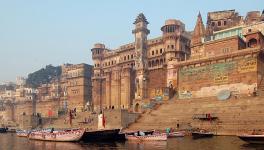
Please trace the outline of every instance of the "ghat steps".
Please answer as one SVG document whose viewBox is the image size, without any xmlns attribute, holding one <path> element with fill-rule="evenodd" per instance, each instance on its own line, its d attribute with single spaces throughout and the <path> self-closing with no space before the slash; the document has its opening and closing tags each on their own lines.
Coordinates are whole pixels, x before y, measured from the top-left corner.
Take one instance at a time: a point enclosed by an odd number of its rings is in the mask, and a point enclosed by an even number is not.
<svg viewBox="0 0 264 150">
<path fill-rule="evenodd" d="M 60 116 L 58 119 L 52 120 L 43 125 L 43 128 L 51 128 L 49 127 L 58 128 L 87 128 L 93 130 L 93 129 L 97 129 L 97 125 L 98 119 L 97 115 L 90 114 L 92 113 L 90 112 L 77 112 L 73 119 L 72 120 L 72 124 L 71 126 L 69 120 L 69 116 L 68 114 Z M 85 120 L 88 120 L 89 116 L 90 118 L 90 119 L 89 123 L 84 123 Z"/>
<path fill-rule="evenodd" d="M 170 100 L 165 102 L 155 110 L 151 110 L 144 113 L 141 116 L 137 121 L 129 126 L 127 130 L 143 130 L 156 129 L 163 130 L 168 127 L 175 128 L 179 124 L 180 129 L 201 128 L 212 130 L 216 132 L 220 135 L 234 135 L 243 133 L 255 129 L 264 129 L 264 96 L 256 96 L 258 97 L 247 96 L 237 98 L 238 99 L 233 98 L 223 101 L 217 100 L 216 97 L 203 98 L 191 99 L 180 100 L 174 98 Z M 214 121 L 204 121 L 193 119 L 193 114 L 209 114 L 207 113 L 213 114 L 219 118 Z"/>
</svg>

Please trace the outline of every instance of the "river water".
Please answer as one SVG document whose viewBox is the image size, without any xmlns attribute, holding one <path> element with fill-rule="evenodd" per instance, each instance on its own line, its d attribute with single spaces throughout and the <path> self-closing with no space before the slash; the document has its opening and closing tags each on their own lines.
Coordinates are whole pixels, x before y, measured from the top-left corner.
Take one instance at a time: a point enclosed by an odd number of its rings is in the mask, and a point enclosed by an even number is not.
<svg viewBox="0 0 264 150">
<path fill-rule="evenodd" d="M 252 145 L 248 144 L 233 136 L 216 136 L 212 138 L 200 139 L 194 140 L 190 137 L 176 138 L 168 139 L 168 141 L 152 142 L 145 142 L 141 143 L 135 142 L 123 142 L 101 143 L 79 143 L 49 142 L 30 140 L 26 138 L 21 137 L 17 137 L 15 133 L 6 133 L 4 134 L 0 134 L 0 150 L 98 150 L 96 149 L 103 150 L 121 150 L 125 149 L 138 150 L 162 150 L 166 149 L 173 150 L 242 150 L 264 150 L 264 145 Z"/>
</svg>

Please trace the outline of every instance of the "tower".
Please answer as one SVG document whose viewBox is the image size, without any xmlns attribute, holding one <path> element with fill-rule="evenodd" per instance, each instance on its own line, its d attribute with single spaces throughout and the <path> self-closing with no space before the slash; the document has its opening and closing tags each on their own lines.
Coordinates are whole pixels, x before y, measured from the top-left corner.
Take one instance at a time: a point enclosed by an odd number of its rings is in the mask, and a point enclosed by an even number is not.
<svg viewBox="0 0 264 150">
<path fill-rule="evenodd" d="M 200 57 L 203 53 L 202 48 L 203 39 L 205 36 L 205 29 L 202 19 L 200 12 L 199 12 L 196 23 L 193 34 L 192 33 L 191 42 L 191 57 L 194 58 Z"/>
<path fill-rule="evenodd" d="M 173 59 L 179 61 L 185 60 L 186 56 L 187 58 L 189 48 L 186 47 L 188 47 L 187 44 L 189 40 L 189 39 L 184 36 L 183 35 L 185 31 L 185 25 L 179 20 L 174 19 L 170 19 L 165 21 L 165 25 L 161 27 L 161 30 L 163 33 L 164 48 L 165 52 L 166 62 L 173 60 Z"/>
<path fill-rule="evenodd" d="M 147 28 L 148 22 L 143 13 L 140 13 L 137 17 L 134 23 L 135 24 L 135 28 L 132 32 L 135 36 L 135 51 L 136 55 L 135 59 L 136 79 L 136 85 L 135 98 L 138 99 L 142 99 L 147 98 L 147 68 L 148 70 L 147 61 L 147 35 L 148 35 L 150 31 Z"/>
<path fill-rule="evenodd" d="M 102 66 L 103 54 L 105 49 L 105 45 L 103 44 L 98 43 L 93 46 L 95 47 L 91 49 L 92 53 L 92 56 L 94 63 L 93 75 L 92 80 L 92 105 L 93 105 L 95 110 L 102 110 L 102 87 L 103 89 L 102 85 L 103 79 L 101 75 L 102 71 Z"/>
</svg>

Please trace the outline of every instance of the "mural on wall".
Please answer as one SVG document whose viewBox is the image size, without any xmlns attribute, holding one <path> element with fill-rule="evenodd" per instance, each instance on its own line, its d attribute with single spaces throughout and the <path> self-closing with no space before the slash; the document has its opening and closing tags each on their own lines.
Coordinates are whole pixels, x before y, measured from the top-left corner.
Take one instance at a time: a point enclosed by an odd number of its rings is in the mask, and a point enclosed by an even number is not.
<svg viewBox="0 0 264 150">
<path fill-rule="evenodd" d="M 233 75 L 237 75 L 257 71 L 257 58 L 243 58 L 241 59 L 235 60 L 227 62 L 217 63 L 204 66 L 184 68 L 179 69 L 179 98 L 183 99 L 197 97 L 201 97 L 214 96 L 220 91 L 225 89 L 229 90 L 233 93 L 248 93 L 248 91 L 252 91 L 257 85 L 253 82 L 247 83 L 241 83 L 237 81 L 234 82 Z M 198 87 L 196 85 L 196 90 L 192 90 L 193 86 L 184 86 L 192 83 L 204 83 Z M 233 92 L 234 87 L 238 88 Z"/>
<path fill-rule="evenodd" d="M 180 80 L 183 81 L 189 81 L 203 79 L 207 79 L 209 78 L 213 80 L 218 77 L 222 74 L 229 74 L 227 73 L 235 69 L 237 65 L 235 62 L 227 62 L 225 63 L 212 64 L 210 65 L 204 66 L 192 68 L 180 69 L 179 76 Z"/>
</svg>

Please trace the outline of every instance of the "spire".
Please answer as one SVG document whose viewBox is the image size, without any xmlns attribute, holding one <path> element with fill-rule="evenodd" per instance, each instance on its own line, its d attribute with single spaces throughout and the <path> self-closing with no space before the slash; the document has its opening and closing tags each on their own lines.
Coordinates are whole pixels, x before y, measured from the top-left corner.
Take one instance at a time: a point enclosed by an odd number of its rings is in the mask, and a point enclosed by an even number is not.
<svg viewBox="0 0 264 150">
<path fill-rule="evenodd" d="M 200 44 L 202 41 L 202 39 L 200 38 L 204 37 L 205 33 L 205 29 L 202 19 L 201 13 L 199 12 L 196 23 L 192 36 L 191 41 L 191 45 Z"/>
<path fill-rule="evenodd" d="M 140 22 L 145 22 L 146 24 L 150 24 L 149 23 L 143 13 L 140 13 L 135 20 L 134 24 L 136 24 Z"/>
</svg>

